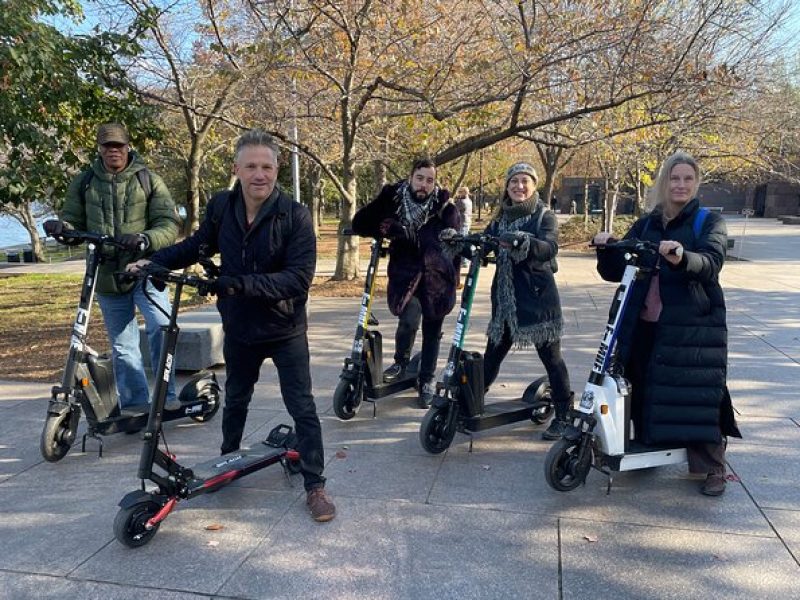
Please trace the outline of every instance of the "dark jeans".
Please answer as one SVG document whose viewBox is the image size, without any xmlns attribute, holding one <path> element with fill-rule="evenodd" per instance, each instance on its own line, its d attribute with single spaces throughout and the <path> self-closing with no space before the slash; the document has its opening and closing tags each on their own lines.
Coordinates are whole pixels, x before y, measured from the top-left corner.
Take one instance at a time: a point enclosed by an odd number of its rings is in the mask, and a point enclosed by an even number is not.
<svg viewBox="0 0 800 600">
<path fill-rule="evenodd" d="M 303 334 L 286 340 L 251 345 L 224 340 L 224 356 L 226 364 L 225 403 L 222 422 L 223 440 L 221 450 L 223 454 L 237 450 L 240 446 L 248 411 L 248 407 L 259 375 L 260 368 L 266 358 L 271 358 L 277 369 L 281 392 L 286 408 L 293 419 L 298 440 L 297 450 L 300 454 L 305 490 L 324 486 L 325 479 L 322 475 L 324 467 L 324 458 L 321 428 L 312 393 L 307 335 Z"/>
<path fill-rule="evenodd" d="M 565 405 L 570 401 L 571 390 L 567 368 L 562 356 L 560 348 L 560 340 L 552 343 L 536 347 L 536 351 L 547 373 L 551 389 L 551 396 L 555 404 Z M 509 328 L 505 327 L 502 340 L 496 346 L 488 341 L 484 356 L 484 383 L 487 388 L 496 380 L 501 364 L 513 345 Z"/>
<path fill-rule="evenodd" d="M 424 382 L 433 380 L 435 375 L 442 332 L 443 319 L 423 319 L 421 304 L 417 297 L 412 297 L 400 315 L 395 338 L 395 350 L 394 361 L 404 365 L 409 362 L 417 331 L 421 320 L 423 338 L 419 374 L 419 379 Z"/>
</svg>

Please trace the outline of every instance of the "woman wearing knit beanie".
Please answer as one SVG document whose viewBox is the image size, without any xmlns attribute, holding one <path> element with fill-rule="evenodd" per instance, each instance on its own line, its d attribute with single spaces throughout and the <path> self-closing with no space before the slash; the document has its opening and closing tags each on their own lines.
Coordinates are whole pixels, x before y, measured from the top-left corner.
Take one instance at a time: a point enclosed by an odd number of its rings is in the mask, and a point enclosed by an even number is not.
<svg viewBox="0 0 800 600">
<path fill-rule="evenodd" d="M 492 315 L 488 330 L 488 342 L 484 357 L 484 375 L 487 389 L 497 377 L 502 362 L 513 345 L 519 348 L 535 347 L 548 375 L 555 408 L 555 417 L 543 435 L 544 439 L 552 440 L 560 438 L 566 428 L 566 417 L 572 397 L 567 369 L 561 353 L 560 342 L 563 332 L 563 323 L 560 300 L 553 273 L 556 268 L 555 257 L 558 251 L 557 238 L 557 220 L 553 212 L 546 208 L 536 192 L 537 174 L 529 163 L 517 163 L 508 168 L 504 195 L 499 208 L 485 232 L 490 235 L 499 236 L 501 245 L 497 253 L 497 267 L 491 290 Z"/>
</svg>

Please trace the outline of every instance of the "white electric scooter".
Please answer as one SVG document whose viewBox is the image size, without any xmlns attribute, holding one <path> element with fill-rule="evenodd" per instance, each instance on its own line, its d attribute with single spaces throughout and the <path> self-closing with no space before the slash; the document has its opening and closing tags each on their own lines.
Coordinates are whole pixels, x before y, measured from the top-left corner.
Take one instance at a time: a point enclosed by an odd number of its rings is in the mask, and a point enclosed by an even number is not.
<svg viewBox="0 0 800 600">
<path fill-rule="evenodd" d="M 627 471 L 687 462 L 686 448 L 659 447 L 647 446 L 635 441 L 631 418 L 631 385 L 618 371 L 614 355 L 620 326 L 627 310 L 634 283 L 648 276 L 651 269 L 641 267 L 642 257 L 658 255 L 658 243 L 630 239 L 604 245 L 625 251 L 626 266 L 622 280 L 614 296 L 604 334 L 578 407 L 570 413 L 571 423 L 563 437 L 550 448 L 545 461 L 545 476 L 549 486 L 558 491 L 570 491 L 584 483 L 590 468 L 594 468 L 608 476 L 607 493 L 610 493 L 613 472 Z"/>
</svg>

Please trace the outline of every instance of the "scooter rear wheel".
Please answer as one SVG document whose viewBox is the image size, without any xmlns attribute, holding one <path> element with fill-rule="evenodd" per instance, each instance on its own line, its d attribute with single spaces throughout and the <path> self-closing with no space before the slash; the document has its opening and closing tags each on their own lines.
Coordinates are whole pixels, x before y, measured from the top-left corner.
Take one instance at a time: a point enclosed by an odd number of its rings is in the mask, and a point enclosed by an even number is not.
<svg viewBox="0 0 800 600">
<path fill-rule="evenodd" d="M 148 543 L 156 533 L 161 523 L 156 524 L 150 529 L 146 529 L 145 525 L 161 508 L 157 502 L 150 500 L 143 500 L 129 507 L 120 509 L 115 518 L 113 527 L 115 536 L 118 541 L 127 546 L 133 548 L 142 546 Z"/>
<path fill-rule="evenodd" d="M 547 377 L 541 377 L 533 382 L 528 386 L 523 394 L 522 400 L 526 403 L 536 405 L 533 409 L 530 417 L 532 422 L 536 424 L 543 424 L 547 422 L 552 415 L 554 410 L 551 398 L 551 389 Z"/>
<path fill-rule="evenodd" d="M 427 412 L 420 426 L 420 441 L 423 448 L 428 452 L 432 454 L 439 454 L 446 450 L 450 445 L 455 435 L 456 429 L 455 425 L 448 427 L 447 425 L 448 407 L 440 407 L 432 406 Z"/>
<path fill-rule="evenodd" d="M 72 437 L 69 429 L 71 412 L 67 411 L 58 415 L 48 414 L 40 439 L 40 450 L 43 457 L 49 462 L 56 462 L 60 460 L 67 454 L 71 447 L 70 437 Z"/>
<path fill-rule="evenodd" d="M 546 457 L 544 469 L 547 482 L 555 491 L 571 491 L 581 485 L 585 480 L 591 464 L 591 460 L 586 461 L 582 465 L 578 454 L 580 444 L 562 438 L 551 447 Z"/>
<path fill-rule="evenodd" d="M 353 418 L 359 410 L 362 402 L 362 386 L 346 379 L 341 379 L 335 390 L 333 398 L 333 406 L 336 416 L 343 420 L 348 420 Z"/>
</svg>

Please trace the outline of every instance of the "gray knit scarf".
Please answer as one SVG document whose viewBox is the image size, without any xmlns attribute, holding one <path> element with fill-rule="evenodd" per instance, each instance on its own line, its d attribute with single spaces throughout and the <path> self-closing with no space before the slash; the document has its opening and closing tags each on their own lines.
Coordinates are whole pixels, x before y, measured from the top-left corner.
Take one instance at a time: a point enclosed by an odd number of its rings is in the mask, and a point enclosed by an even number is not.
<svg viewBox="0 0 800 600">
<path fill-rule="evenodd" d="M 432 192 L 422 202 L 415 199 L 410 185 L 408 181 L 403 181 L 397 191 L 397 196 L 400 200 L 397 215 L 402 224 L 414 230 L 418 230 L 423 225 L 427 222 L 429 212 L 438 193 L 438 186 L 435 186 Z"/>
<path fill-rule="evenodd" d="M 517 321 L 516 298 L 513 277 L 513 265 L 527 258 L 530 248 L 530 236 L 520 247 L 514 249 L 498 248 L 496 265 L 497 271 L 496 279 L 497 287 L 496 309 L 487 329 L 487 334 L 491 343 L 496 346 L 502 339 L 506 324 L 510 330 L 512 340 L 517 348 L 524 348 L 532 346 L 540 346 L 560 339 L 563 333 L 563 320 L 559 319 L 546 321 L 523 327 L 519 326 Z M 521 203 L 503 202 L 497 222 L 497 235 L 508 232 L 518 231 L 528 224 L 538 210 L 545 210 L 536 191 L 531 198 Z"/>
</svg>

